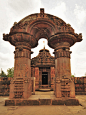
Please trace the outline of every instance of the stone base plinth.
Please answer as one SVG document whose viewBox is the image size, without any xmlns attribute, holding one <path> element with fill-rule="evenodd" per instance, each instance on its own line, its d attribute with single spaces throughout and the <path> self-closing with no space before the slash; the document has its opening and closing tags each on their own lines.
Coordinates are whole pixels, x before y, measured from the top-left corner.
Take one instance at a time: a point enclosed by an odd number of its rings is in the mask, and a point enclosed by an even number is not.
<svg viewBox="0 0 86 115">
<path fill-rule="evenodd" d="M 52 100 L 52 105 L 64 105 L 69 106 L 76 105 L 80 105 L 78 99 L 64 99 L 62 100 L 58 99 L 60 100 L 56 99 L 54 100 Z"/>
<path fill-rule="evenodd" d="M 86 95 L 86 92 L 75 92 L 75 95 Z"/>
<path fill-rule="evenodd" d="M 39 105 L 68 105 L 66 106 L 75 105 L 79 105 L 79 103 L 78 99 L 73 98 L 75 99 L 62 99 L 58 98 L 60 99 L 57 98 L 55 99 L 32 99 L 34 100 L 28 99 L 11 99 L 5 100 L 5 106 L 26 106 Z"/>
</svg>

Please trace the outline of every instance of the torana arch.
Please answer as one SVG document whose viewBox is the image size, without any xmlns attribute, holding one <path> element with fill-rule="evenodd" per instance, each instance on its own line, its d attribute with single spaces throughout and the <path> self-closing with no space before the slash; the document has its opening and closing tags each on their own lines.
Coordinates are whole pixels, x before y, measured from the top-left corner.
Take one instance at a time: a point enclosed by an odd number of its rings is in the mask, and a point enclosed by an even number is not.
<svg viewBox="0 0 86 115">
<path fill-rule="evenodd" d="M 10 99 L 17 99 L 15 98 L 22 99 L 27 99 L 30 97 L 31 93 L 31 52 L 31 48 L 33 48 L 37 46 L 38 44 L 38 40 L 41 38 L 46 38 L 48 41 L 48 45 L 52 48 L 54 49 L 55 59 L 55 94 L 56 98 L 60 98 L 64 97 L 69 98 L 75 98 L 75 89 L 73 81 L 71 79 L 70 57 L 70 47 L 76 43 L 82 41 L 82 34 L 80 33 L 79 35 L 75 33 L 73 28 L 72 28 L 70 24 L 66 24 L 63 20 L 55 16 L 48 14 L 44 13 L 44 9 L 42 8 L 40 9 L 40 13 L 32 14 L 19 21 L 17 24 L 16 21 L 11 29 L 9 34 L 3 34 L 3 38 L 5 41 L 9 41 L 11 44 L 15 46 L 15 50 L 14 52 L 15 56 L 14 73 L 14 77 L 12 81 L 11 80 L 10 91 Z"/>
</svg>

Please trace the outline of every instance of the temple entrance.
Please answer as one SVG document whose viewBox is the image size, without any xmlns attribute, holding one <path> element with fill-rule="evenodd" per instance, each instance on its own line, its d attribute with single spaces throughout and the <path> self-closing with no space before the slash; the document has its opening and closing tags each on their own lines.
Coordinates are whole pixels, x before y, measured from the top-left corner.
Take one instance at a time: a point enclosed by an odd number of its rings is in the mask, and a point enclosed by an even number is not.
<svg viewBox="0 0 86 115">
<path fill-rule="evenodd" d="M 48 72 L 42 72 L 42 85 L 48 85 Z"/>
</svg>

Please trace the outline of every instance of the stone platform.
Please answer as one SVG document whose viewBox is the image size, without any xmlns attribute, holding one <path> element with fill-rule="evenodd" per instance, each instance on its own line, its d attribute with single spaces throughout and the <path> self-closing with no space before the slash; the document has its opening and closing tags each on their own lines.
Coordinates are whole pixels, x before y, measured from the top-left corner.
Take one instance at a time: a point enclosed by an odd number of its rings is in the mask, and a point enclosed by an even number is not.
<svg viewBox="0 0 86 115">
<path fill-rule="evenodd" d="M 28 100 L 22 99 L 13 99 L 15 100 L 11 99 L 13 100 L 5 100 L 5 106 L 25 106 L 38 105 L 68 105 L 66 106 L 75 105 L 79 105 L 79 101 L 76 99 L 68 99 L 64 100 L 58 99 L 44 99 L 32 100 L 26 99 Z"/>
<path fill-rule="evenodd" d="M 5 106 L 24 106 L 39 105 L 79 105 L 79 103 L 78 99 L 72 98 L 73 99 L 69 98 L 56 98 L 53 91 L 47 92 L 42 92 L 36 91 L 35 95 L 31 95 L 28 99 L 11 99 L 5 100 Z"/>
<path fill-rule="evenodd" d="M 50 89 L 41 89 L 40 87 L 39 91 L 43 92 L 47 92 L 52 90 Z"/>
</svg>

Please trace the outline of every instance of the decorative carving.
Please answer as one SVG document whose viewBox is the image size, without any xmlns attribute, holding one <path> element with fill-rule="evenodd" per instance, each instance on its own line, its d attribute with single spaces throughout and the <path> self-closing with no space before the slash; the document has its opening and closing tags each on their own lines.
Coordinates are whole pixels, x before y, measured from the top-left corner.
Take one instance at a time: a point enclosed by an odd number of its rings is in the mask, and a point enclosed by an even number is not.
<svg viewBox="0 0 86 115">
<path fill-rule="evenodd" d="M 83 40 L 82 39 L 82 33 L 79 33 L 78 38 L 79 39 Z"/>
<path fill-rule="evenodd" d="M 14 22 L 13 28 L 12 26 L 11 30 L 11 34 L 13 30 L 14 32 L 14 29 L 24 29 L 28 26 L 26 25 L 29 25 L 29 22 L 27 21 L 23 22 L 25 23 L 19 22 L 20 23 Z"/>
<path fill-rule="evenodd" d="M 19 47 L 19 51 L 22 51 L 23 49 L 23 47 Z"/>
<path fill-rule="evenodd" d="M 66 46 L 65 43 L 67 43 L 67 48 L 73 45 L 73 44 L 82 40 L 82 36 L 83 35 L 74 33 L 74 29 L 68 24 L 67 24 L 61 19 L 52 15 L 44 13 L 43 8 L 39 14 L 33 14 L 26 17 L 19 22 L 18 23 L 14 23 L 14 25 L 11 29 L 9 34 L 3 34 L 3 39 L 10 42 L 10 43 L 16 47 L 15 50 L 15 59 L 14 78 L 15 78 L 12 82 L 11 94 L 11 98 L 27 98 L 31 95 L 31 71 L 30 62 L 31 48 L 33 48 L 37 46 L 38 44 L 38 39 L 42 38 L 40 37 L 46 37 L 44 38 L 48 39 L 48 45 L 53 48 L 55 49 L 55 57 L 51 56 L 48 50 L 45 49 L 45 48 L 41 50 L 40 51 L 37 57 L 33 58 L 31 61 L 31 66 L 35 67 L 33 66 L 39 67 L 40 64 L 41 68 L 38 69 L 40 70 L 47 71 L 48 69 L 50 70 L 50 66 L 53 67 L 51 66 L 55 67 L 55 73 L 56 79 L 55 83 L 57 84 L 55 87 L 58 85 L 58 90 L 55 89 L 56 98 L 57 97 L 61 97 L 61 93 L 62 93 L 62 97 L 73 97 L 75 96 L 74 91 L 74 86 L 70 80 L 66 78 L 70 78 L 71 74 L 70 69 L 70 60 L 67 58 L 70 58 L 70 52 L 69 50 L 61 49 L 62 47 Z M 40 71 L 39 73 L 37 69 L 36 78 L 38 74 L 38 72 L 41 76 Z M 64 45 L 63 46 L 59 43 L 64 43 Z M 61 77 L 65 75 L 67 77 L 63 78 L 65 77 Z M 68 57 L 66 58 L 62 58 L 60 57 Z M 61 58 L 59 59 L 54 60 L 56 59 L 55 58 L 57 58 Z M 50 71 L 48 71 L 49 75 L 50 73 Z M 47 82 L 50 83 L 50 81 Z M 40 81 L 39 84 L 41 84 Z M 51 80 L 53 77 L 52 75 L 52 77 Z M 45 68 L 46 66 L 46 70 Z M 14 97 L 13 96 L 14 93 Z"/>
<path fill-rule="evenodd" d="M 25 66 L 25 77 L 28 77 L 29 70 L 28 65 L 25 64 L 26 68 Z"/>
<path fill-rule="evenodd" d="M 62 91 L 61 93 L 62 97 L 70 97 L 70 91 Z"/>
<path fill-rule="evenodd" d="M 14 22 L 13 26 L 16 26 L 17 24 L 17 22 Z"/>
<path fill-rule="evenodd" d="M 23 78 L 19 78 L 17 77 L 14 82 L 15 82 L 14 87 L 14 98 L 23 98 L 23 91 L 24 93 L 23 88 Z"/>
<path fill-rule="evenodd" d="M 55 57 L 56 59 L 61 57 L 65 57 L 70 58 L 70 55 L 71 51 L 60 51 L 62 52 L 59 51 L 55 51 Z"/>
<path fill-rule="evenodd" d="M 54 57 L 50 55 L 49 50 L 48 50 L 44 48 L 45 49 L 40 50 L 40 51 L 37 57 L 36 57 L 31 60 L 31 64 L 32 66 L 35 65 L 40 65 L 38 64 L 43 65 L 50 65 L 48 66 L 56 64 L 55 63 L 55 58 Z"/>
<path fill-rule="evenodd" d="M 54 16 L 53 16 L 49 14 L 47 14 L 47 17 L 54 22 Z"/>
<path fill-rule="evenodd" d="M 38 80 L 39 80 L 39 68 L 37 67 L 35 67 L 35 79 Z"/>
<path fill-rule="evenodd" d="M 18 33 L 10 36 L 6 35 L 4 35 L 4 39 L 7 40 L 9 40 L 11 44 L 15 46 L 15 44 L 16 46 L 18 42 L 21 42 L 21 45 L 24 41 L 24 43 L 27 42 L 25 43 L 29 42 L 27 43 L 31 44 L 31 35 L 22 33 Z"/>
<path fill-rule="evenodd" d="M 17 23 L 14 23 L 14 25 L 11 30 L 9 34 L 5 35 L 4 33 L 3 38 L 3 39 L 8 41 L 13 45 L 15 46 L 20 44 L 17 42 L 25 42 L 30 44 L 33 49 L 36 45 L 37 47 L 37 41 L 40 37 L 44 37 L 49 39 L 49 46 L 53 48 L 54 48 L 53 44 L 64 41 L 66 41 L 70 43 L 70 47 L 71 46 L 76 42 L 78 42 L 82 40 L 82 35 L 80 34 L 78 35 L 74 33 L 74 29 L 72 28 L 70 24 L 66 24 L 63 20 L 55 16 L 49 14 L 45 14 L 44 11 L 42 8 L 41 10 L 43 10 L 43 12 L 41 11 L 41 13 L 37 14 L 33 14 L 26 17 Z M 39 33 L 39 29 L 34 29 L 34 27 L 37 28 L 41 27 L 40 28 L 41 31 Z M 41 26 L 39 26 L 39 23 L 41 23 Z M 46 28 L 48 29 L 43 29 Z M 46 25 L 47 23 L 47 27 Z"/>
<path fill-rule="evenodd" d="M 9 35 L 4 33 L 3 36 L 3 40 L 8 41 L 8 37 Z"/>
<path fill-rule="evenodd" d="M 23 57 L 28 58 L 30 59 L 31 57 L 30 54 L 31 56 L 30 52 L 32 51 L 26 50 L 28 51 L 24 50 L 23 51 L 23 47 L 19 47 L 15 52 L 15 58 L 19 58 Z"/>
</svg>

